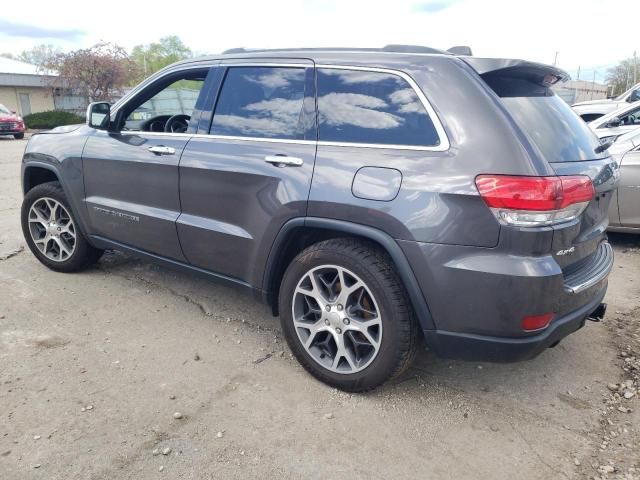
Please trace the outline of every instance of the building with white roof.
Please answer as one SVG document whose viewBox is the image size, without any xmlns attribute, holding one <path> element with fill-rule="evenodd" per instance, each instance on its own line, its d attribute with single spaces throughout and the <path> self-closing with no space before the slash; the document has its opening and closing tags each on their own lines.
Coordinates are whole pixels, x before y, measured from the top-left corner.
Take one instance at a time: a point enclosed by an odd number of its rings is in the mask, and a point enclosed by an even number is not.
<svg viewBox="0 0 640 480">
<path fill-rule="evenodd" d="M 50 81 L 55 74 L 51 72 L 40 72 L 37 66 L 0 56 L 0 103 L 23 116 L 29 114 L 43 111 L 54 110 L 55 106 L 54 92 L 50 85 Z"/>
</svg>

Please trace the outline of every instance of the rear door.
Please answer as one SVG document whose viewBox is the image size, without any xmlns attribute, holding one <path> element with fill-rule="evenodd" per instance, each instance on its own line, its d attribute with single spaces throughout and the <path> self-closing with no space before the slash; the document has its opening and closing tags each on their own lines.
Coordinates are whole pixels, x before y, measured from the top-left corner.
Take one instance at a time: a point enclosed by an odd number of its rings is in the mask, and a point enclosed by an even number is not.
<svg viewBox="0 0 640 480">
<path fill-rule="evenodd" d="M 620 222 L 623 227 L 636 228 L 640 228 L 640 147 L 636 147 L 636 149 L 628 153 L 622 158 L 621 167 L 621 179 L 618 194 Z"/>
<path fill-rule="evenodd" d="M 184 151 L 180 164 L 180 191 L 182 212 L 177 222 L 178 237 L 188 260 L 193 265 L 251 285 L 261 286 L 263 266 L 276 235 L 284 223 L 292 218 L 305 216 L 316 151 L 315 88 L 312 62 L 299 60 L 283 61 L 279 58 L 278 63 L 226 63 L 218 68 L 217 95 L 211 106 L 213 113 L 210 126 L 201 119 L 199 135 L 190 140 Z"/>
</svg>

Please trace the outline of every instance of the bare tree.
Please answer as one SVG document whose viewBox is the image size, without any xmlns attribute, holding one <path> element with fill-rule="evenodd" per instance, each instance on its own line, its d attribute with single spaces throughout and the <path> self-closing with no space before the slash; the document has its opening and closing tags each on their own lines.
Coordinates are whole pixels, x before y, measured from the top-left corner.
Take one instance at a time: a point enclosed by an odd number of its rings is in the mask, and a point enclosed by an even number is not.
<svg viewBox="0 0 640 480">
<path fill-rule="evenodd" d="M 131 80 L 136 77 L 137 67 L 123 48 L 115 44 L 106 42 L 101 42 L 89 48 L 58 54 L 51 61 L 50 68 L 59 74 L 52 79 L 52 86 L 88 98 L 90 102 L 100 100 L 111 101 L 121 95 L 123 87 L 130 84 Z"/>
<path fill-rule="evenodd" d="M 638 75 L 637 72 L 637 66 L 634 58 L 630 58 L 621 61 L 619 64 L 607 70 L 607 81 L 613 90 L 612 95 L 619 95 L 631 87 Z"/>
</svg>

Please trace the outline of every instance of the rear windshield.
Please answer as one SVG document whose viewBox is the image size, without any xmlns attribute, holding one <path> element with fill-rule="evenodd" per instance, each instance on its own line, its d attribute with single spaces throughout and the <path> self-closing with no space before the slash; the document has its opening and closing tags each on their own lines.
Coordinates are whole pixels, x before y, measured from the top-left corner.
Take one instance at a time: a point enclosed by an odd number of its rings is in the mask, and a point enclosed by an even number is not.
<svg viewBox="0 0 640 480">
<path fill-rule="evenodd" d="M 485 76 L 485 80 L 502 99 L 504 105 L 514 118 L 516 122 L 543 154 L 547 161 L 551 163 L 573 161 L 582 161 L 603 158 L 607 156 L 606 152 L 597 154 L 595 150 L 599 145 L 599 141 L 597 137 L 580 117 L 574 113 L 568 105 L 549 88 L 534 83 L 524 79 Z"/>
</svg>

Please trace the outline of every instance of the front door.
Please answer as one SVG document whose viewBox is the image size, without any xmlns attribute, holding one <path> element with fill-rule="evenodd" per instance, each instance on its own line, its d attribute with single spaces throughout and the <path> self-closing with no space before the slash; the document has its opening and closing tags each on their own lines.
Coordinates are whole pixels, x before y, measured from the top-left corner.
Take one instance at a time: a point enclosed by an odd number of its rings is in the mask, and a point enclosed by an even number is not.
<svg viewBox="0 0 640 480">
<path fill-rule="evenodd" d="M 205 68 L 171 73 L 155 81 L 122 106 L 111 118 L 122 119 L 117 133 L 98 130 L 88 139 L 83 152 L 83 166 L 86 198 L 91 234 L 150 253 L 186 262 L 179 243 L 175 223 L 180 213 L 179 178 L 178 167 L 181 155 L 191 136 L 190 123 L 197 123 L 197 118 L 191 121 L 192 112 L 199 110 L 197 105 L 209 69 Z"/>
<path fill-rule="evenodd" d="M 316 139 L 313 63 L 297 61 L 289 64 L 231 64 L 219 66 L 219 77 L 222 83 L 217 96 L 211 127 L 192 139 L 185 149 L 180 165 L 180 185 L 182 213 L 177 222 L 179 238 L 187 259 L 194 265 L 255 286 L 261 286 L 263 266 L 276 235 L 286 220 L 305 215 L 315 157 Z"/>
</svg>

